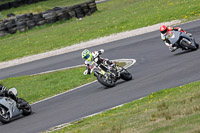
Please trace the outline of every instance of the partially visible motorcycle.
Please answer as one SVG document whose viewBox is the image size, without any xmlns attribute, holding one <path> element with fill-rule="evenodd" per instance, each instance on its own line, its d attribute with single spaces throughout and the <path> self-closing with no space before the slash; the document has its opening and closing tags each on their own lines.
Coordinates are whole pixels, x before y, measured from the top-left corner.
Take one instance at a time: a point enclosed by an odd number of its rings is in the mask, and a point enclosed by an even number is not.
<svg viewBox="0 0 200 133">
<path fill-rule="evenodd" d="M 130 73 L 124 68 L 118 65 L 115 68 L 109 65 L 107 65 L 100 63 L 102 64 L 97 64 L 97 63 L 93 61 L 91 65 L 89 66 L 91 74 L 93 71 L 94 75 L 95 76 L 96 76 L 98 81 L 103 85 L 107 87 L 111 87 L 115 86 L 116 81 L 120 79 L 120 78 L 127 81 L 132 79 L 132 74 Z"/>
<path fill-rule="evenodd" d="M 172 45 L 178 46 L 178 48 L 181 48 L 183 50 L 197 50 L 199 48 L 199 44 L 196 43 L 194 37 L 191 37 L 187 34 L 183 32 L 177 31 L 170 31 L 167 35 L 167 39 L 169 40 Z"/>
<path fill-rule="evenodd" d="M 19 109 L 17 106 L 17 103 L 12 99 L 8 97 L 1 96 L 0 99 L 0 121 L 5 124 L 9 123 L 11 120 L 21 115 L 26 116 L 31 114 L 32 113 L 32 109 L 28 102 L 27 103 L 24 99 L 20 98 L 18 99 L 21 100 L 22 105 Z M 17 90 L 14 88 L 12 88 L 8 91 L 10 91 L 15 95 L 17 96 Z"/>
</svg>

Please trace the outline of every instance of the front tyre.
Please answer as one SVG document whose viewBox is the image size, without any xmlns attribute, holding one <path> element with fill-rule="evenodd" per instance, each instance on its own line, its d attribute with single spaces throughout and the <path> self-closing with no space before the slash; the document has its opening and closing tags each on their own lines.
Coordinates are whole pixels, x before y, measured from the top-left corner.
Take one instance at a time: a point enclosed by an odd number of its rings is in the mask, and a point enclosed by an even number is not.
<svg viewBox="0 0 200 133">
<path fill-rule="evenodd" d="M 9 123 L 10 121 L 10 114 L 8 110 L 3 107 L 0 106 L 1 110 L 0 108 L 0 121 L 5 124 Z"/>
<path fill-rule="evenodd" d="M 99 74 L 98 76 L 97 74 L 97 80 L 103 85 L 107 87 L 111 87 L 115 86 L 115 83 L 113 79 L 112 78 L 110 79 L 107 78 L 103 75 Z"/>
<path fill-rule="evenodd" d="M 22 109 L 23 113 L 22 111 L 22 115 L 27 116 L 31 114 L 32 113 L 32 109 L 28 102 L 21 98 L 19 98 L 21 101 L 27 103 Z"/>
<path fill-rule="evenodd" d="M 132 74 L 130 73 L 125 69 L 123 69 L 120 73 L 120 77 L 124 80 L 128 81 L 132 79 Z"/>
</svg>

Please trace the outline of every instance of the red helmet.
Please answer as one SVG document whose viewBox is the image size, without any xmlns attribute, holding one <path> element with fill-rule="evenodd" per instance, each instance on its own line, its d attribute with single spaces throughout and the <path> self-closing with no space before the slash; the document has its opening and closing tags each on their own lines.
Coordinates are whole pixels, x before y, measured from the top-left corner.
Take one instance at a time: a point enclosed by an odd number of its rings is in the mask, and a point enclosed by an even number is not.
<svg viewBox="0 0 200 133">
<path fill-rule="evenodd" d="M 160 28 L 160 32 L 163 34 L 165 34 L 168 30 L 168 28 L 164 25 L 163 24 Z"/>
</svg>

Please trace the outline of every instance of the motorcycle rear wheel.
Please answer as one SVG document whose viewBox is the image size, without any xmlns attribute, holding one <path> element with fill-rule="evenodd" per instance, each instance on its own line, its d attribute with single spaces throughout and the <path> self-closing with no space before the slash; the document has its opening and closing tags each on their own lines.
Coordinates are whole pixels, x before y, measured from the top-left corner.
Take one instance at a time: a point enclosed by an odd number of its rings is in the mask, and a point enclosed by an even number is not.
<svg viewBox="0 0 200 133">
<path fill-rule="evenodd" d="M 102 75 L 97 75 L 97 80 L 103 85 L 107 87 L 111 87 L 115 86 L 115 83 L 113 79 L 109 80 L 104 78 L 106 77 Z"/>
<path fill-rule="evenodd" d="M 124 80 L 128 81 L 132 79 L 132 74 L 130 73 L 125 69 L 123 69 L 120 74 L 120 77 Z"/>
<path fill-rule="evenodd" d="M 191 46 L 193 45 L 186 43 L 188 42 L 183 41 L 182 44 L 183 46 L 188 48 L 192 50 L 196 50 L 199 49 L 194 46 Z"/>
<path fill-rule="evenodd" d="M 195 43 L 197 50 L 199 48 L 199 44 Z"/>
<path fill-rule="evenodd" d="M 32 113 L 32 109 L 28 102 L 21 98 L 19 98 L 22 102 L 26 102 L 28 104 L 26 105 L 22 108 L 23 113 L 22 111 L 22 115 L 27 116 L 31 114 Z"/>
</svg>

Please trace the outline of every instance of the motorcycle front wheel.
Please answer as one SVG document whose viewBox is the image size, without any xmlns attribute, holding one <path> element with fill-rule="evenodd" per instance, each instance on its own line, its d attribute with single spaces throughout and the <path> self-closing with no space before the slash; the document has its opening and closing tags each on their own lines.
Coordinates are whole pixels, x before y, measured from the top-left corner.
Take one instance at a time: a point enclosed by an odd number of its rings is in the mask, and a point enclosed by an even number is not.
<svg viewBox="0 0 200 133">
<path fill-rule="evenodd" d="M 9 123 L 10 121 L 10 115 L 9 111 L 4 108 L 5 107 L 0 107 L 1 108 L 0 115 L 0 121 L 5 124 Z"/>
<path fill-rule="evenodd" d="M 98 76 L 97 74 L 97 80 L 103 85 L 107 87 L 111 87 L 115 86 L 114 78 L 113 80 L 112 78 L 110 79 L 107 78 L 103 75 L 99 74 Z"/>
</svg>

